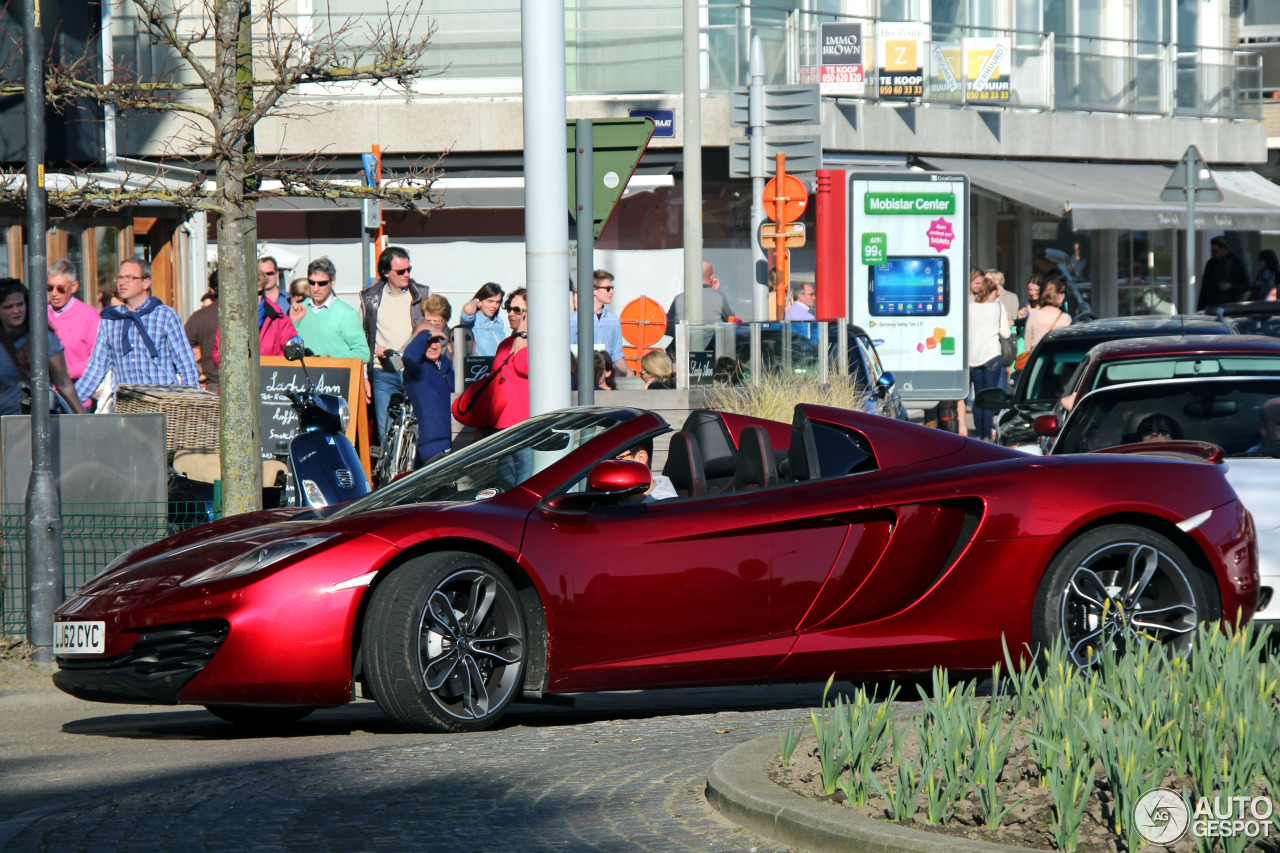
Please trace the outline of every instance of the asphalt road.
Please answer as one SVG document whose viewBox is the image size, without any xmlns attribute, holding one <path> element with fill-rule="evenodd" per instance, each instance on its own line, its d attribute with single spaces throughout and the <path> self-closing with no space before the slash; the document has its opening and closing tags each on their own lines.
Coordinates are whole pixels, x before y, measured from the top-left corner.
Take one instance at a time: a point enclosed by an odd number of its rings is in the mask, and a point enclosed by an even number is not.
<svg viewBox="0 0 1280 853">
<path fill-rule="evenodd" d="M 318 712 L 282 734 L 251 736 L 199 709 L 90 704 L 66 696 L 38 681 L 0 691 L 0 851 L 193 851 L 197 850 L 486 851 L 774 851 L 779 848 L 728 823 L 705 803 L 705 774 L 713 761 L 738 744 L 806 716 L 821 695 L 822 685 L 594 694 L 578 697 L 573 707 L 517 704 L 494 730 L 468 735 L 427 735 L 398 733 L 370 701 Z"/>
</svg>

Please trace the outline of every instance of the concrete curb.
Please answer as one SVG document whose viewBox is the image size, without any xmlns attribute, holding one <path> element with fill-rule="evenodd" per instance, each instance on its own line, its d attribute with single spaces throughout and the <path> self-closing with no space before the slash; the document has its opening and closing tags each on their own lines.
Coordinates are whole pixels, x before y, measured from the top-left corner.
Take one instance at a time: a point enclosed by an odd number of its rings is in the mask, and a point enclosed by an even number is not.
<svg viewBox="0 0 1280 853">
<path fill-rule="evenodd" d="M 706 794 L 709 803 L 731 821 L 769 839 L 819 853 L 847 853 L 852 850 L 880 853 L 933 853 L 940 849 L 969 853 L 1013 853 L 1030 849 L 953 836 L 932 834 L 861 816 L 831 805 L 790 793 L 767 778 L 763 768 L 779 751 L 777 736 L 766 736 L 741 744 L 715 762 L 708 775 Z"/>
</svg>

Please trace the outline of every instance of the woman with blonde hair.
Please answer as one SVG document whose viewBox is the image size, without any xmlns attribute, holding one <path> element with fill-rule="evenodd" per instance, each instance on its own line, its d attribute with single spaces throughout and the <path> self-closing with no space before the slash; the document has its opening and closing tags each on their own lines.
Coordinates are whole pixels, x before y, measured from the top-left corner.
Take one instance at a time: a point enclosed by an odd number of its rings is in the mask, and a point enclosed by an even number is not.
<svg viewBox="0 0 1280 853">
<path fill-rule="evenodd" d="M 998 298 L 999 286 L 990 276 L 972 279 L 970 289 L 972 298 L 968 307 L 968 363 L 971 383 L 975 394 L 989 388 L 1000 387 L 1005 375 L 1002 359 L 1000 339 L 1009 337 L 1010 321 L 1005 308 Z M 988 441 L 994 436 L 995 410 L 974 406 L 973 413 L 978 437 Z"/>
<path fill-rule="evenodd" d="M 306 301 L 313 295 L 309 279 L 305 277 L 300 277 L 292 280 L 288 287 L 288 297 L 290 306 L 288 318 L 296 324 L 306 316 Z"/>
<path fill-rule="evenodd" d="M 654 350 L 645 354 L 641 359 L 640 378 L 646 380 L 646 390 L 673 389 L 677 386 L 673 363 L 665 351 Z"/>
</svg>

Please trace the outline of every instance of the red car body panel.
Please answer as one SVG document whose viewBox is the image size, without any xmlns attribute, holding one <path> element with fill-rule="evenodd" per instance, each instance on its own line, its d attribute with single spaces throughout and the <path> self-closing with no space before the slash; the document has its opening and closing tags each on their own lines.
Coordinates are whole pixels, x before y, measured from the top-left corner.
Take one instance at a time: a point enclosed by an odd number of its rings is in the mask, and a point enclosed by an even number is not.
<svg viewBox="0 0 1280 853">
<path fill-rule="evenodd" d="M 389 507 L 343 518 L 314 519 L 288 511 L 237 517 L 185 533 L 136 554 L 120 570 L 89 584 L 58 610 L 58 621 L 104 620 L 108 626 L 107 659 L 126 653 L 139 634 L 171 624 L 226 622 L 226 639 L 173 700 L 201 704 L 330 705 L 351 699 L 365 596 L 404 559 L 427 550 L 475 550 L 529 580 L 546 618 L 546 690 L 562 692 L 705 683 L 757 682 L 926 671 L 936 665 L 975 673 L 1003 659 L 1002 637 L 1016 653 L 1030 638 L 1032 605 L 1044 570 L 1067 540 L 1092 526 L 1117 520 L 1150 525 L 1177 538 L 1217 581 L 1225 613 L 1251 616 L 1257 597 L 1257 556 L 1250 519 L 1215 463 L 1106 455 L 1046 459 L 865 413 L 805 406 L 808 419 L 860 433 L 874 453 L 877 471 L 651 504 L 598 504 L 579 511 L 552 510 L 543 501 L 584 477 L 593 464 L 666 427 L 659 417 L 643 412 L 570 450 L 524 483 L 485 500 Z M 237 578 L 182 588 L 177 581 L 266 542 L 326 533 L 335 538 L 268 569 Z M 749 423 L 764 423 L 776 450 L 786 453 L 791 426 L 728 415 L 724 420 L 735 442 Z M 1212 508 L 1210 517 L 1185 535 L 1175 526 Z M 65 666 L 91 659 L 69 656 Z"/>
</svg>

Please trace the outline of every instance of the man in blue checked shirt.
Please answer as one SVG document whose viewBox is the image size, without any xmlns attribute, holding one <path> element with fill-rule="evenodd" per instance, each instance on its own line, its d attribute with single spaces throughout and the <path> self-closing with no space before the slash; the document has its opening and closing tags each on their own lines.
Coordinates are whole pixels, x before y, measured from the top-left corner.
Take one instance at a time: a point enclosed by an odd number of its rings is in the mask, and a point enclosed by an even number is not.
<svg viewBox="0 0 1280 853">
<path fill-rule="evenodd" d="M 110 370 L 116 385 L 129 384 L 182 385 L 199 388 L 199 372 L 182 324 L 176 312 L 151 294 L 151 267 L 147 261 L 135 258 L 122 261 L 115 281 L 119 295 L 125 304 L 104 309 L 97 338 L 84 373 L 76 385 L 76 394 L 87 400 Z"/>
<path fill-rule="evenodd" d="M 593 272 L 593 340 L 595 349 L 604 349 L 614 365 L 615 373 L 620 376 L 631 376 L 632 372 L 628 367 L 623 354 L 623 341 L 620 319 L 607 309 L 614 295 L 613 274 L 606 270 L 598 269 Z M 578 331 L 578 311 L 573 311 L 570 318 L 570 345 L 576 344 Z"/>
</svg>

